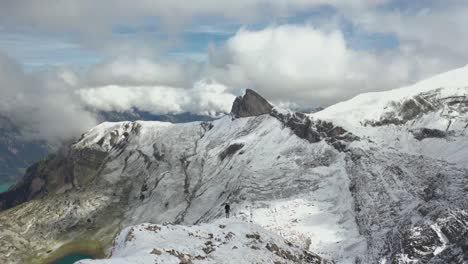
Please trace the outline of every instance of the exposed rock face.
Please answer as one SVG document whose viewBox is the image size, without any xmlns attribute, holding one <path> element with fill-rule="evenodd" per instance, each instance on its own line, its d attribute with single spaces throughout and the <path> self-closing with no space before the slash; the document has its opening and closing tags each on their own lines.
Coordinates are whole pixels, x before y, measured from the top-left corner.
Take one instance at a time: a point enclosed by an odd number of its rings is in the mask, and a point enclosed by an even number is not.
<svg viewBox="0 0 468 264">
<path fill-rule="evenodd" d="M 25 138 L 21 132 L 21 128 L 8 118 L 0 114 L 0 185 L 7 184 L 13 184 L 21 180 L 26 172 L 26 168 L 38 161 L 46 158 L 48 154 L 57 151 L 51 148 L 48 143 L 42 140 L 36 140 Z M 135 108 L 127 112 L 107 111 L 101 111 L 96 113 L 97 117 L 100 122 L 108 121 L 110 122 L 143 120 L 154 121 L 161 121 L 175 123 L 184 123 L 198 121 L 210 121 L 214 119 L 213 117 L 189 113 L 174 114 L 156 115 Z"/>
<path fill-rule="evenodd" d="M 415 139 L 420 140 L 420 141 L 426 138 L 442 138 L 446 137 L 446 133 L 443 131 L 437 129 L 421 128 L 423 129 L 419 129 L 411 131 L 413 134 Z"/>
<path fill-rule="evenodd" d="M 219 156 L 221 160 L 224 160 L 226 157 L 234 155 L 236 152 L 240 150 L 244 145 L 242 144 L 236 143 L 231 145 L 222 152 L 221 152 Z"/>
<path fill-rule="evenodd" d="M 231 112 L 236 118 L 243 117 L 256 116 L 264 114 L 267 114 L 271 112 L 273 108 L 271 104 L 266 100 L 254 91 L 247 88 L 245 95 L 241 97 L 241 96 L 237 97 L 234 102 L 232 106 Z"/>
<path fill-rule="evenodd" d="M 418 94 L 399 102 L 391 102 L 385 107 L 385 111 L 379 120 L 368 120 L 363 123 L 373 126 L 383 126 L 391 124 L 397 125 L 401 125 L 419 118 L 426 114 L 439 111 L 441 117 L 449 120 L 464 114 L 468 113 L 468 101 L 466 96 L 450 96 L 444 97 L 441 93 L 442 89 L 436 89 L 431 91 Z M 447 129 L 447 131 L 450 127 L 450 122 Z"/>
<path fill-rule="evenodd" d="M 114 148 L 119 154 L 128 142 L 128 138 L 130 134 L 138 134 L 140 128 L 137 122 L 125 122 L 121 131 L 113 131 L 96 142 L 97 147 L 93 148 L 74 148 L 71 142 L 65 144 L 54 154 L 50 155 L 47 159 L 37 162 L 27 169 L 26 173 L 23 178 L 6 192 L 0 194 L 0 211 L 8 209 L 28 201 L 50 194 L 56 194 L 63 193 L 71 189 L 84 187 L 94 181 L 99 180 L 96 176 L 100 174 L 100 168 L 108 154 L 105 148 Z M 106 140 L 106 146 L 103 145 Z"/>
<path fill-rule="evenodd" d="M 313 120 L 302 112 L 290 112 L 286 114 L 280 113 L 275 110 L 273 110 L 271 114 L 283 123 L 287 127 L 291 129 L 295 135 L 311 143 L 315 143 L 324 140 L 339 151 L 343 151 L 350 142 L 358 140 L 360 138 L 340 127 L 335 125 L 331 122 L 320 120 Z"/>
<path fill-rule="evenodd" d="M 108 153 L 94 149 L 70 150 L 68 146 L 63 146 L 56 154 L 50 155 L 47 159 L 37 162 L 27 169 L 25 176 L 16 184 L 6 192 L 0 194 L 0 211 L 5 210 L 38 197 L 46 195 L 50 193 L 62 193 L 74 187 L 79 187 L 85 183 L 92 180 L 97 172 L 99 167 Z"/>
</svg>

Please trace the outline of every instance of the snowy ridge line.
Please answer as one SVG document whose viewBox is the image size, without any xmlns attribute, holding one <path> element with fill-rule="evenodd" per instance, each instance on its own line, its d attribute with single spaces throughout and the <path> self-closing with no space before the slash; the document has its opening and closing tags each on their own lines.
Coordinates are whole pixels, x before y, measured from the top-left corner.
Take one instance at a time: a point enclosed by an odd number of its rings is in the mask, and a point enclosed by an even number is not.
<svg viewBox="0 0 468 264">
<path fill-rule="evenodd" d="M 305 250 L 301 249 L 280 237 L 256 225 L 235 220 L 218 220 L 212 223 L 193 226 L 142 224 L 125 228 L 118 236 L 115 241 L 115 245 L 112 250 L 112 257 L 105 260 L 80 260 L 77 264 L 111 264 L 156 263 L 205 263 L 216 264 L 223 263 L 228 264 L 251 263 L 330 264 L 333 263 Z"/>
<path fill-rule="evenodd" d="M 341 125 L 348 123 L 357 126 L 363 121 L 368 120 L 376 120 L 382 116 L 383 112 L 390 102 L 399 102 L 422 93 L 425 93 L 439 89 L 441 97 L 445 98 L 468 95 L 468 64 L 467 66 L 447 72 L 438 75 L 415 84 L 388 91 L 366 93 L 358 95 L 351 99 L 331 106 L 311 115 L 316 118 L 337 121 Z"/>
</svg>

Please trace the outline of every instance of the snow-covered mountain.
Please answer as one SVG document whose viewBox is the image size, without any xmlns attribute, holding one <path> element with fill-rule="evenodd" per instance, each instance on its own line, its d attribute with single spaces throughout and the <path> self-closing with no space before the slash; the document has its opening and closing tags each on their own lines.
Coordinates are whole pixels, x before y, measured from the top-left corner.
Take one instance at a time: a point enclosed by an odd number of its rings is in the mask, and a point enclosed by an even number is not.
<svg viewBox="0 0 468 264">
<path fill-rule="evenodd" d="M 362 94 L 344 102 L 339 103 L 312 115 L 314 118 L 331 121 L 345 128 L 358 136 L 368 138 L 385 147 L 395 148 L 402 152 L 426 155 L 438 159 L 442 159 L 456 163 L 461 166 L 467 166 L 468 154 L 468 137 L 466 136 L 468 124 L 468 66 L 444 73 L 410 86 L 388 91 Z"/>
<path fill-rule="evenodd" d="M 10 264 L 25 257 L 41 259 L 71 240 L 94 240 L 109 248 L 116 233 L 125 227 L 112 250 L 121 257 L 135 258 L 135 253 L 121 239 L 134 224 L 143 237 L 151 237 L 139 223 L 170 224 L 175 236 L 181 230 L 212 230 L 223 215 L 223 203 L 230 202 L 235 220 L 250 222 L 267 230 L 280 235 L 291 243 L 337 263 L 463 263 L 468 261 L 468 203 L 466 198 L 468 190 L 468 155 L 466 148 L 467 101 L 464 96 L 468 89 L 468 66 L 401 89 L 378 93 L 364 94 L 316 113 L 307 115 L 273 107 L 251 89 L 234 103 L 232 114 L 215 121 L 180 124 L 138 121 L 132 122 L 103 123 L 87 132 L 74 144 L 54 157 L 29 169 L 27 175 L 12 191 L 0 195 L 0 208 L 6 209 L 21 204 L 0 214 L 0 261 Z M 150 247 L 173 249 L 184 254 L 198 254 L 199 248 L 175 247 L 157 240 L 142 239 L 134 244 L 146 257 Z M 194 263 L 211 263 L 223 253 L 218 256 L 209 256 Z M 182 227 L 177 225 L 198 225 L 204 223 L 209 226 Z M 112 258 L 103 263 L 123 263 Z M 244 238 L 233 243 L 246 244 Z"/>
<path fill-rule="evenodd" d="M 55 152 L 56 147 L 60 143 L 54 143 L 52 147 L 47 141 L 43 140 L 32 139 L 25 137 L 21 131 L 21 127 L 17 125 L 10 119 L 0 114 L 0 192 L 6 191 L 10 185 L 12 185 L 24 175 L 26 168 L 38 161 L 46 158 L 48 154 Z M 91 112 L 95 112 L 96 118 L 101 121 L 134 121 L 138 120 L 157 121 L 162 121 L 174 123 L 183 123 L 197 121 L 210 121 L 215 119 L 209 116 L 189 113 L 171 114 L 165 114 L 157 115 L 134 108 L 129 111 L 120 112 L 116 111 L 97 111 L 90 109 Z M 80 135 L 77 130 L 76 135 Z M 71 139 L 74 136 L 70 135 Z"/>
</svg>

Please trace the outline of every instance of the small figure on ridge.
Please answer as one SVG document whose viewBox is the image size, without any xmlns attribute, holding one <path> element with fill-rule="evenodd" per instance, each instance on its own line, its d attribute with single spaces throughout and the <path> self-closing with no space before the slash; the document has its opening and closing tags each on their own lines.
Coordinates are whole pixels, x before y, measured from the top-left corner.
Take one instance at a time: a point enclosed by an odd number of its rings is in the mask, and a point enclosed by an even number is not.
<svg viewBox="0 0 468 264">
<path fill-rule="evenodd" d="M 225 207 L 224 207 L 226 215 L 226 218 L 229 218 L 230 214 L 230 205 L 227 203 L 225 203 Z"/>
</svg>

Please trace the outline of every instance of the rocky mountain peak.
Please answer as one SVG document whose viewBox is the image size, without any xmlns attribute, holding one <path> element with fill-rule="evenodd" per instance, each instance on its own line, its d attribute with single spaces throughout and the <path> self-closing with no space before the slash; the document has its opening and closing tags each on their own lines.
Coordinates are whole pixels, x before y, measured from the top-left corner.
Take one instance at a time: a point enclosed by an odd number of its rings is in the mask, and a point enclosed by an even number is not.
<svg viewBox="0 0 468 264">
<path fill-rule="evenodd" d="M 271 112 L 273 108 L 271 104 L 265 99 L 257 93 L 251 89 L 247 89 L 244 96 L 238 96 L 235 100 L 232 106 L 231 112 L 236 118 L 243 117 L 256 116 L 264 114 L 267 114 Z"/>
</svg>

